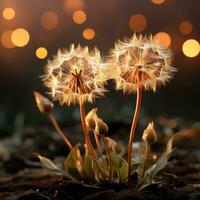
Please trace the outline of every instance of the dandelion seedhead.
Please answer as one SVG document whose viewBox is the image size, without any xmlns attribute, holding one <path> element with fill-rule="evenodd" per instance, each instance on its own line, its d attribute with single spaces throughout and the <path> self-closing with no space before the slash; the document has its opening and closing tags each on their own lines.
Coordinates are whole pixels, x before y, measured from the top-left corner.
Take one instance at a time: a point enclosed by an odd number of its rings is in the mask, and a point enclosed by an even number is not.
<svg viewBox="0 0 200 200">
<path fill-rule="evenodd" d="M 171 66 L 172 56 L 170 49 L 166 49 L 162 44 L 155 40 L 152 36 L 148 37 L 144 37 L 140 36 L 138 38 L 135 34 L 132 38 L 126 39 L 122 41 L 119 41 L 115 44 L 115 48 L 111 52 L 112 73 L 114 76 L 111 75 L 114 80 L 115 80 L 116 84 L 116 89 L 123 89 L 123 91 L 127 93 L 131 93 L 137 90 L 138 84 L 145 89 L 152 89 L 155 91 L 159 85 L 165 84 L 171 77 L 175 69 Z M 112 72 L 115 71 L 115 73 Z"/>
<path fill-rule="evenodd" d="M 104 65 L 101 58 L 100 52 L 96 49 L 89 51 L 88 47 L 82 48 L 79 45 L 76 49 L 73 44 L 69 50 L 62 50 L 64 51 L 59 50 L 57 54 L 53 60 L 48 62 L 45 71 L 45 75 L 43 76 L 43 80 L 46 87 L 49 88 L 51 96 L 52 96 L 53 100 L 58 100 L 62 106 L 64 104 L 70 105 L 71 104 L 76 104 L 80 102 L 80 100 L 84 103 L 89 102 L 93 102 L 96 97 L 103 96 L 105 91 L 104 86 L 105 81 L 103 77 Z"/>
</svg>

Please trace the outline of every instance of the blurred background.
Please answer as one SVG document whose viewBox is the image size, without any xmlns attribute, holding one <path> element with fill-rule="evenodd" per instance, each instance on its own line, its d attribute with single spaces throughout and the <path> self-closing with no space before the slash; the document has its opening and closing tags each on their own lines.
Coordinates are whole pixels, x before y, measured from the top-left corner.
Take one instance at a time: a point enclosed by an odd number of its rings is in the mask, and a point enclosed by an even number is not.
<svg viewBox="0 0 200 200">
<path fill-rule="evenodd" d="M 174 53 L 174 60 L 173 64 L 178 70 L 173 80 L 165 87 L 159 88 L 155 94 L 150 91 L 144 94 L 142 115 L 149 116 L 164 116 L 170 118 L 180 117 L 189 120 L 199 120 L 200 84 L 199 78 L 200 74 L 200 38 L 199 34 L 200 28 L 200 1 L 198 0 L 81 0 L 58 0 L 54 1 L 48 0 L 0 0 L 0 104 L 0 130 L 5 133 L 11 131 L 16 125 L 21 123 L 36 126 L 46 123 L 49 120 L 39 112 L 36 107 L 33 96 L 33 89 L 45 94 L 46 91 L 39 76 L 43 74 L 43 69 L 48 59 L 52 58 L 56 53 L 58 48 L 68 48 L 71 43 L 86 45 L 90 47 L 97 46 L 105 56 L 113 46 L 115 41 L 126 36 L 131 36 L 134 32 L 144 34 L 152 34 L 158 39 L 167 47 L 171 47 Z M 100 114 L 104 116 L 106 120 L 120 120 L 124 119 L 131 120 L 134 106 L 135 95 L 125 95 L 120 91 L 115 91 L 112 82 L 109 87 L 110 91 L 106 98 L 98 99 L 95 106 L 100 107 Z M 56 116 L 59 121 L 69 121 L 78 119 L 78 107 L 62 108 L 57 104 L 55 111 Z"/>
</svg>

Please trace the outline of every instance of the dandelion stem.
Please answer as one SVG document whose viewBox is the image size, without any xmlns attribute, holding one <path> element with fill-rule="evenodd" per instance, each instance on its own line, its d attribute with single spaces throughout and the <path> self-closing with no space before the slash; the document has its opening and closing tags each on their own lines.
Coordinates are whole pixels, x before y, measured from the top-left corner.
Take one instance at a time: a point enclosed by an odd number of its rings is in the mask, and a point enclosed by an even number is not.
<svg viewBox="0 0 200 200">
<path fill-rule="evenodd" d="M 111 180 L 112 170 L 112 165 L 110 153 L 107 143 L 104 136 L 102 136 L 102 138 L 105 148 L 106 154 L 108 159 L 109 169 L 109 177 Z"/>
<path fill-rule="evenodd" d="M 85 114 L 84 103 L 83 105 L 81 98 L 80 100 L 80 104 L 79 102 L 80 110 L 80 111 L 82 126 L 85 138 L 89 153 L 97 160 L 97 156 L 93 146 L 90 139 L 86 124 L 85 118 Z"/>
<path fill-rule="evenodd" d="M 48 113 L 48 115 L 54 127 L 61 138 L 71 151 L 72 147 L 72 145 L 65 135 L 60 128 L 53 114 L 51 113 L 52 112 Z"/>
<path fill-rule="evenodd" d="M 135 132 L 137 123 L 139 118 L 140 108 L 141 108 L 142 96 L 142 88 L 139 83 L 138 85 L 137 92 L 137 98 L 136 107 L 132 123 L 130 134 L 128 146 L 128 184 L 130 187 L 131 175 L 131 168 L 132 146 L 134 139 Z"/>
</svg>

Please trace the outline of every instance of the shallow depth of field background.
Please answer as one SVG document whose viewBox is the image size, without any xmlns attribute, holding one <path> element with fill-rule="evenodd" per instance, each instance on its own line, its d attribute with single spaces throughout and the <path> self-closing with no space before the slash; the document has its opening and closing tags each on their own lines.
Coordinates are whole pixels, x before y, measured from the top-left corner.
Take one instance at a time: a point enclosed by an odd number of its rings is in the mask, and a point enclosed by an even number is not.
<svg viewBox="0 0 200 200">
<path fill-rule="evenodd" d="M 6 131 L 11 130 L 19 120 L 28 125 L 35 125 L 47 123 L 46 117 L 38 112 L 32 94 L 33 90 L 37 90 L 45 94 L 46 91 L 39 77 L 43 72 L 43 68 L 49 58 L 56 54 L 58 48 L 68 48 L 71 43 L 86 45 L 90 47 L 96 46 L 101 50 L 103 55 L 106 55 L 113 46 L 115 41 L 126 36 L 130 36 L 135 32 L 143 34 L 152 34 L 160 40 L 167 47 L 171 47 L 174 53 L 174 65 L 178 70 L 173 80 L 165 87 L 160 87 L 155 94 L 150 91 L 144 93 L 144 97 L 142 115 L 149 116 L 165 116 L 170 118 L 181 117 L 191 120 L 199 120 L 200 84 L 200 44 L 200 25 L 199 21 L 200 17 L 200 0 L 194 0 L 83 0 L 0 0 L 0 116 L 0 131 Z M 109 85 L 110 93 L 108 93 L 106 98 L 98 99 L 95 106 L 101 107 L 100 114 L 104 116 L 107 120 L 114 120 L 123 119 L 131 120 L 135 99 L 134 95 L 125 95 L 120 91 L 115 91 L 111 80 Z M 67 108 L 66 105 L 63 109 L 57 104 L 55 112 L 58 120 L 64 122 L 71 119 L 78 119 L 78 107 Z"/>
</svg>

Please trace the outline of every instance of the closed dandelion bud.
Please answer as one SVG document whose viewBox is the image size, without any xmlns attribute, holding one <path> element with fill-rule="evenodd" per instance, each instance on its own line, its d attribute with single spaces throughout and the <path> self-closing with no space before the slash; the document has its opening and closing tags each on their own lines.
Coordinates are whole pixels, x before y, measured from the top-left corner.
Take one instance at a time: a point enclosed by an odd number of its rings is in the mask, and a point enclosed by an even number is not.
<svg viewBox="0 0 200 200">
<path fill-rule="evenodd" d="M 104 135 L 107 134 L 108 130 L 108 127 L 106 123 L 102 120 L 97 118 L 96 121 L 95 133 L 100 135 Z"/>
<path fill-rule="evenodd" d="M 38 108 L 41 113 L 48 113 L 53 109 L 54 105 L 50 100 L 39 93 L 35 91 L 34 94 L 36 102 Z"/>
<path fill-rule="evenodd" d="M 145 130 L 144 130 L 142 138 L 143 140 L 144 141 L 150 144 L 155 143 L 157 140 L 157 136 L 155 131 L 153 122 L 149 123 L 149 124 Z"/>
<path fill-rule="evenodd" d="M 95 130 L 96 124 L 96 120 L 97 116 L 96 111 L 97 113 L 97 108 L 92 109 L 87 115 L 86 118 L 86 122 L 87 128 L 91 130 Z"/>
</svg>

